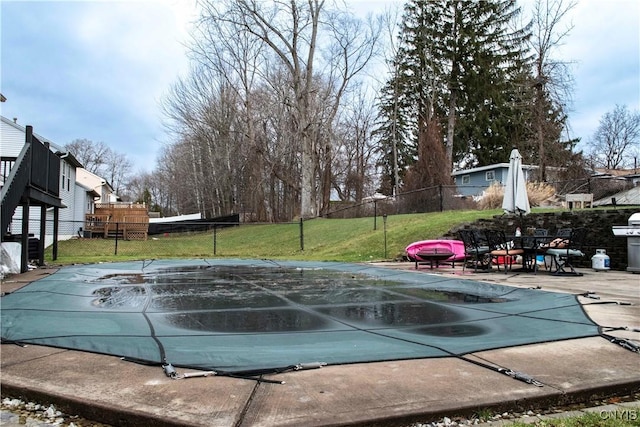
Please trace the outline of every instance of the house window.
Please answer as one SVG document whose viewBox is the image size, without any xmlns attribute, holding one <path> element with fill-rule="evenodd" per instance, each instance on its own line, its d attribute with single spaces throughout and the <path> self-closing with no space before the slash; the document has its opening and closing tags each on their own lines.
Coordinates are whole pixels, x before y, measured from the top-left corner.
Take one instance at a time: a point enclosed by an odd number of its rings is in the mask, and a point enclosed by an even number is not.
<svg viewBox="0 0 640 427">
<path fill-rule="evenodd" d="M 462 177 L 462 183 L 463 185 L 467 185 L 470 184 L 471 180 L 471 176 L 469 175 L 465 175 L 463 176 Z"/>
<path fill-rule="evenodd" d="M 62 190 L 67 189 L 65 190 L 70 191 L 70 177 L 71 169 L 69 164 L 65 162 L 63 162 L 62 167 L 62 178 L 61 176 L 62 184 Z"/>
<path fill-rule="evenodd" d="M 495 176 L 494 171 L 488 171 L 485 173 L 485 177 L 486 181 L 493 181 L 495 180 Z"/>
<path fill-rule="evenodd" d="M 62 166 L 62 174 L 61 181 L 62 179 L 61 185 L 62 183 L 62 188 L 64 191 L 65 187 L 66 178 L 67 170 L 67 165 L 64 161 L 63 163 Z"/>
</svg>

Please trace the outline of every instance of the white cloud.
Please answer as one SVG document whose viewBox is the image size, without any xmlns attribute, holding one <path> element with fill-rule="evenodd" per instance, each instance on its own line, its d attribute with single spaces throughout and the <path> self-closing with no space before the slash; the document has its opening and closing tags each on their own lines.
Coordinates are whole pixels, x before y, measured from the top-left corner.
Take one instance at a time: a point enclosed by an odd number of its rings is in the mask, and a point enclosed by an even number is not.
<svg viewBox="0 0 640 427">
<path fill-rule="evenodd" d="M 188 2 L 162 1 L 126 1 L 106 2 L 84 1 L 51 5 L 57 18 L 49 22 L 51 26 L 43 32 L 57 32 L 59 38 L 52 47 L 52 62 L 45 60 L 43 66 L 49 68 L 46 74 L 56 76 L 55 81 L 44 82 L 57 94 L 56 107 L 51 106 L 51 114 L 58 115 L 57 119 L 74 127 L 63 131 L 70 133 L 60 138 L 62 145 L 76 138 L 86 138 L 97 141 L 103 141 L 117 150 L 131 156 L 137 162 L 143 159 L 146 168 L 154 167 L 149 162 L 149 154 L 157 151 L 162 136 L 161 115 L 158 107 L 162 96 L 179 75 L 187 71 L 188 63 L 185 51 L 186 22 L 181 21 L 189 18 Z M 44 35 L 36 42 L 42 45 Z M 44 58 L 47 52 L 38 52 Z"/>
<path fill-rule="evenodd" d="M 164 137 L 159 102 L 179 75 L 186 75 L 189 65 L 184 44 L 189 42 L 189 23 L 196 19 L 196 0 L 144 0 L 102 1 L 80 0 L 76 1 L 24 2 L 1 2 L 2 12 L 3 74 L 2 91 L 9 101 L 1 106 L 9 117 L 20 116 L 21 122 L 34 124 L 36 131 L 62 145 L 77 137 L 106 142 L 151 170 L 153 157 Z M 574 26 L 559 54 L 562 59 L 576 62 L 574 69 L 576 81 L 574 109 L 570 116 L 573 135 L 587 139 L 594 131 L 601 116 L 618 104 L 626 104 L 631 108 L 639 109 L 640 13 L 638 0 L 579 0 L 571 15 Z M 402 0 L 345 0 L 352 10 L 362 15 L 404 5 Z"/>
<path fill-rule="evenodd" d="M 640 108 L 639 102 L 640 90 L 640 3 L 635 0 L 606 1 L 602 0 L 584 0 L 578 2 L 572 12 L 574 27 L 562 51 L 568 59 L 576 60 L 574 71 L 576 82 L 574 107 L 575 111 L 570 117 L 575 136 L 582 138 L 581 148 L 585 148 L 597 128 L 600 120 L 605 113 L 613 110 L 616 105 L 627 105 L 632 109 Z"/>
</svg>

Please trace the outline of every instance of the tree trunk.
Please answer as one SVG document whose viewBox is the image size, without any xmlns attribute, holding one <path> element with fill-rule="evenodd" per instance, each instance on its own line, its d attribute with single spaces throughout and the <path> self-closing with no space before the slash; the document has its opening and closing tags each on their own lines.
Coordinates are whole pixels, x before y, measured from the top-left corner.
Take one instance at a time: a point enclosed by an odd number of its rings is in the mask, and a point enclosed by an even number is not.
<svg viewBox="0 0 640 427">
<path fill-rule="evenodd" d="M 449 108 L 447 124 L 446 151 L 447 166 L 451 171 L 453 164 L 453 157 L 454 137 L 456 117 L 456 108 L 457 106 L 456 91 L 452 89 L 450 96 Z"/>
</svg>

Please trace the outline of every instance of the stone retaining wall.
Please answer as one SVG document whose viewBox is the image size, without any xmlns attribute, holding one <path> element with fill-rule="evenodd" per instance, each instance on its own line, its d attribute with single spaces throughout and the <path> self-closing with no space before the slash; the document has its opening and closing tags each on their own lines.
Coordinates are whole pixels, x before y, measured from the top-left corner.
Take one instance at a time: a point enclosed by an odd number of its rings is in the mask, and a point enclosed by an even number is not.
<svg viewBox="0 0 640 427">
<path fill-rule="evenodd" d="M 627 226 L 629 217 L 634 213 L 639 211 L 635 209 L 619 209 L 599 210 L 585 209 L 544 213 L 533 213 L 522 217 L 514 215 L 499 215 L 487 220 L 479 220 L 450 231 L 445 237 L 458 239 L 457 230 L 461 228 L 489 228 L 502 230 L 507 234 L 514 234 L 516 227 L 520 227 L 524 235 L 526 228 L 546 228 L 552 233 L 559 228 L 573 228 L 586 227 L 589 231 L 582 251 L 587 255 L 574 264 L 578 267 L 591 267 L 591 257 L 596 254 L 596 249 L 605 249 L 607 254 L 610 258 L 610 266 L 612 270 L 625 270 L 628 264 L 627 245 L 627 237 L 613 236 L 612 226 Z"/>
</svg>

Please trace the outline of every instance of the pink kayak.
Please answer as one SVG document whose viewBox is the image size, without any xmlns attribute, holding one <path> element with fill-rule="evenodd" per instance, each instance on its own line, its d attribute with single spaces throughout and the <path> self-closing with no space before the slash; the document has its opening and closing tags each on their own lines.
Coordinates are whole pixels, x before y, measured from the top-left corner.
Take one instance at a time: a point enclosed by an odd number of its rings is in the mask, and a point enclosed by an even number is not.
<svg viewBox="0 0 640 427">
<path fill-rule="evenodd" d="M 421 261 L 429 262 L 429 259 L 421 257 L 420 253 L 426 254 L 449 253 L 452 255 L 442 260 L 450 261 L 460 261 L 465 259 L 465 247 L 463 242 L 459 240 L 446 240 L 426 240 L 414 242 L 406 247 L 407 256 L 412 262 Z"/>
</svg>

